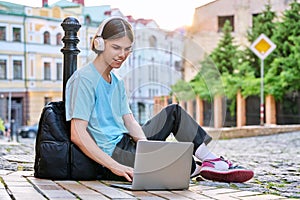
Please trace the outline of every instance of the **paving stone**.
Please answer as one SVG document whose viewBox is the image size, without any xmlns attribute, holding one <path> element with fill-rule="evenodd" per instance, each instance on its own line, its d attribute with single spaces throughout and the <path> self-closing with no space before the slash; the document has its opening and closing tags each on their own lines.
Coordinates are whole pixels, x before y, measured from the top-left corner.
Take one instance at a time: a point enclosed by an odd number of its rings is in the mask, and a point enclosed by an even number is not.
<svg viewBox="0 0 300 200">
<path fill-rule="evenodd" d="M 13 194 L 14 198 L 17 199 L 23 200 L 23 199 L 27 200 L 32 199 L 30 200 L 34 199 L 37 200 L 41 199 L 45 199 L 45 197 L 43 196 L 36 190 L 32 187 L 31 186 L 29 187 L 21 186 L 23 187 L 13 186 L 9 186 L 9 191 L 10 189 L 11 194 Z"/>
<path fill-rule="evenodd" d="M 121 199 L 123 198 L 130 199 L 134 197 L 130 195 L 125 192 L 122 191 L 117 189 L 118 188 L 113 188 L 106 185 L 98 181 L 80 181 L 80 183 L 102 194 L 112 199 L 116 199 L 120 198 Z"/>
<path fill-rule="evenodd" d="M 102 194 L 90 189 L 79 183 L 75 181 L 56 181 L 59 185 L 68 190 L 71 191 L 77 196 L 82 199 L 83 198 L 88 198 L 88 197 L 92 199 L 109 199 Z"/>
<path fill-rule="evenodd" d="M 46 197 L 50 199 L 55 198 L 62 198 L 60 199 L 69 198 L 74 198 L 75 196 L 66 190 L 61 189 L 59 190 L 43 190 L 43 195 L 44 193 Z"/>
<path fill-rule="evenodd" d="M 83 200 L 109 200 L 109 198 L 106 198 L 106 197 L 102 195 L 103 196 L 99 196 L 99 194 L 82 194 L 78 195 L 79 198 Z"/>
<path fill-rule="evenodd" d="M 269 195 L 265 194 L 267 195 L 259 195 L 244 197 L 241 199 L 246 200 L 278 200 L 287 199 L 280 196 L 273 195 Z"/>
<path fill-rule="evenodd" d="M 0 169 L 0 175 L 6 175 L 12 172 L 12 171 Z"/>
<path fill-rule="evenodd" d="M 7 192 L 5 191 L 7 190 L 4 190 L 0 189 L 0 199 L 3 200 L 11 200 L 11 198 Z"/>
<path fill-rule="evenodd" d="M 190 198 L 182 196 L 178 194 L 176 194 L 170 191 L 149 191 L 149 193 L 154 194 L 160 197 L 168 199 L 180 199 L 185 200 L 186 198 L 186 200 L 190 199 Z"/>
<path fill-rule="evenodd" d="M 300 164 L 300 132 L 294 132 L 290 133 L 286 133 L 267 136 L 262 136 L 246 138 L 241 138 L 216 141 L 213 145 L 209 145 L 209 147 L 212 151 L 245 167 L 254 170 L 255 174 L 254 178 L 246 183 L 251 188 L 240 185 L 236 185 L 238 189 L 252 191 L 277 194 L 286 197 L 291 197 L 300 198 L 300 187 L 296 187 L 300 185 L 300 170 L 299 172 Z M 221 185 L 217 183 L 211 183 L 212 186 L 229 187 L 231 186 Z M 208 185 L 208 183 L 199 183 L 202 184 Z"/>
<path fill-rule="evenodd" d="M 231 193 L 230 192 L 230 196 L 233 197 L 243 197 L 252 196 L 258 195 L 262 194 L 258 192 L 244 191 L 237 191 L 239 192 Z"/>
<path fill-rule="evenodd" d="M 185 191 L 173 191 L 173 193 L 179 194 L 185 197 L 187 197 L 193 199 L 198 199 L 196 200 L 201 199 L 208 199 L 206 196 L 201 193 L 197 193 L 187 190 L 183 190 Z"/>
<path fill-rule="evenodd" d="M 202 181 L 196 183 L 200 185 L 195 191 L 200 195 L 207 190 L 215 189 L 216 187 L 221 188 L 239 190 L 246 193 L 255 193 L 276 194 L 281 195 L 281 198 L 288 197 L 300 198 L 300 136 L 300 132 L 293 132 L 267 136 L 263 136 L 221 140 L 216 140 L 209 144 L 209 149 L 216 154 L 224 157 L 247 168 L 254 170 L 255 174 L 254 179 L 242 184 L 234 184 L 220 183 L 208 181 Z M 28 171 L 28 175 L 32 174 L 33 169 L 34 147 L 34 140 L 23 140 L 19 143 L 13 142 L 7 142 L 0 138 L 0 175 L 6 175 L 15 174 L 11 176 L 6 176 L 6 181 L 15 182 L 19 171 Z M 38 180 L 38 185 L 43 185 L 54 184 L 45 180 Z M 105 185 L 98 188 L 93 188 L 98 192 L 106 189 Z M 22 186 L 22 179 L 18 179 L 17 183 L 15 183 L 16 187 Z M 241 192 L 231 193 L 231 197 L 239 198 L 243 196 L 232 196 L 233 195 L 237 195 Z M 113 190 L 109 190 L 109 195 L 114 198 L 120 198 L 117 196 L 113 196 Z M 36 179 L 31 179 L 28 177 L 28 181 L 37 181 Z M 129 199 L 133 196 L 125 193 Z M 83 191 L 81 195 L 85 195 Z M 244 195 L 249 198 L 251 196 Z"/>
<path fill-rule="evenodd" d="M 217 195 L 212 195 L 211 198 L 213 199 L 222 200 L 226 200 L 224 199 L 229 200 L 237 200 L 237 198 L 235 197 L 233 197 L 228 194 L 219 194 Z"/>
</svg>

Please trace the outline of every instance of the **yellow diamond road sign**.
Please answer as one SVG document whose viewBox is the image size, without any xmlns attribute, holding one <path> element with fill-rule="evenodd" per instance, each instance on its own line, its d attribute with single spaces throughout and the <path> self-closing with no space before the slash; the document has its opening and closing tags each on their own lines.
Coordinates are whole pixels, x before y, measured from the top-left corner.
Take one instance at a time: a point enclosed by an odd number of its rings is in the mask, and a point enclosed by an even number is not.
<svg viewBox="0 0 300 200">
<path fill-rule="evenodd" d="M 253 43 L 250 47 L 250 48 L 259 58 L 264 60 L 276 47 L 276 46 L 268 37 L 263 34 L 261 34 Z"/>
</svg>

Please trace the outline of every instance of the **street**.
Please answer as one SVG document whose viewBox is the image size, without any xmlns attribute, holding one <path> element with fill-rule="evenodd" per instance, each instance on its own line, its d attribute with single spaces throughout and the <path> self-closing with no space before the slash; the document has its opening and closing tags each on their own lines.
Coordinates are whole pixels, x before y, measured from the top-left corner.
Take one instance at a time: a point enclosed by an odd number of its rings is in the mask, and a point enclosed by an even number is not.
<svg viewBox="0 0 300 200">
<path fill-rule="evenodd" d="M 209 148 L 215 153 L 228 159 L 235 163 L 254 170 L 255 174 L 253 179 L 243 184 L 234 184 L 220 183 L 208 181 L 201 181 L 202 186 L 203 185 L 231 188 L 236 188 L 241 190 L 262 192 L 265 193 L 276 194 L 288 197 L 300 198 L 300 132 L 293 132 L 266 136 L 262 136 L 245 138 L 222 140 L 216 140 L 209 144 Z M 34 150 L 34 139 L 25 139 L 19 138 L 20 143 L 6 142 L 2 137 L 0 140 L 0 170 L 3 169 L 15 171 L 18 170 L 33 170 Z M 27 160 L 27 163 L 20 163 L 24 160 Z"/>
<path fill-rule="evenodd" d="M 210 146 L 213 152 L 222 155 L 226 158 L 230 159 L 233 162 L 254 170 L 255 174 L 254 178 L 245 184 L 234 184 L 240 189 L 244 189 L 250 191 L 268 192 L 274 194 L 279 194 L 283 196 L 300 198 L 300 132 L 292 132 L 294 133 L 274 134 L 276 135 L 244 138 L 214 141 Z M 218 185 L 219 183 L 210 183 L 210 185 Z"/>
</svg>

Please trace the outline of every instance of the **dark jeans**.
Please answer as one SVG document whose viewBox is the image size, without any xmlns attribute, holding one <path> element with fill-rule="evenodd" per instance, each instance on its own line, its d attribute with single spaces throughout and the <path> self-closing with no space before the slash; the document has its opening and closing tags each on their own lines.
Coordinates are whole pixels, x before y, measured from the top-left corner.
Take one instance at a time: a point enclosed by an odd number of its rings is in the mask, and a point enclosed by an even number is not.
<svg viewBox="0 0 300 200">
<path fill-rule="evenodd" d="M 142 126 L 142 128 L 148 140 L 156 140 L 165 141 L 169 137 L 172 132 L 177 141 L 186 142 L 193 142 L 194 146 L 194 152 L 203 143 L 208 144 L 212 139 L 200 126 L 188 113 L 177 104 L 171 104 L 163 109 L 156 115 Z M 133 167 L 134 163 L 136 148 L 136 144 L 133 140 L 128 134 L 124 134 L 124 136 L 120 142 L 117 145 L 113 153 L 112 158 L 118 162 L 125 165 Z M 193 160 L 191 173 L 193 172 L 196 166 Z"/>
</svg>

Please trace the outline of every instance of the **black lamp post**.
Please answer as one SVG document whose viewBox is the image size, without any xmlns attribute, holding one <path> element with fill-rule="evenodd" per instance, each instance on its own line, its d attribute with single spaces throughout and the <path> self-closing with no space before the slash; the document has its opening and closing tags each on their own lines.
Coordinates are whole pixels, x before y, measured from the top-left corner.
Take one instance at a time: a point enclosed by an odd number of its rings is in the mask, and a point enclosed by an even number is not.
<svg viewBox="0 0 300 200">
<path fill-rule="evenodd" d="M 61 25 L 63 29 L 65 32 L 64 36 L 62 40 L 64 44 L 64 46 L 61 50 L 61 51 L 64 55 L 63 72 L 63 101 L 65 101 L 65 89 L 67 81 L 73 73 L 77 68 L 77 56 L 80 52 L 80 51 L 77 47 L 79 40 L 77 33 L 81 26 L 76 18 L 72 17 L 69 17 L 65 18 Z"/>
</svg>

